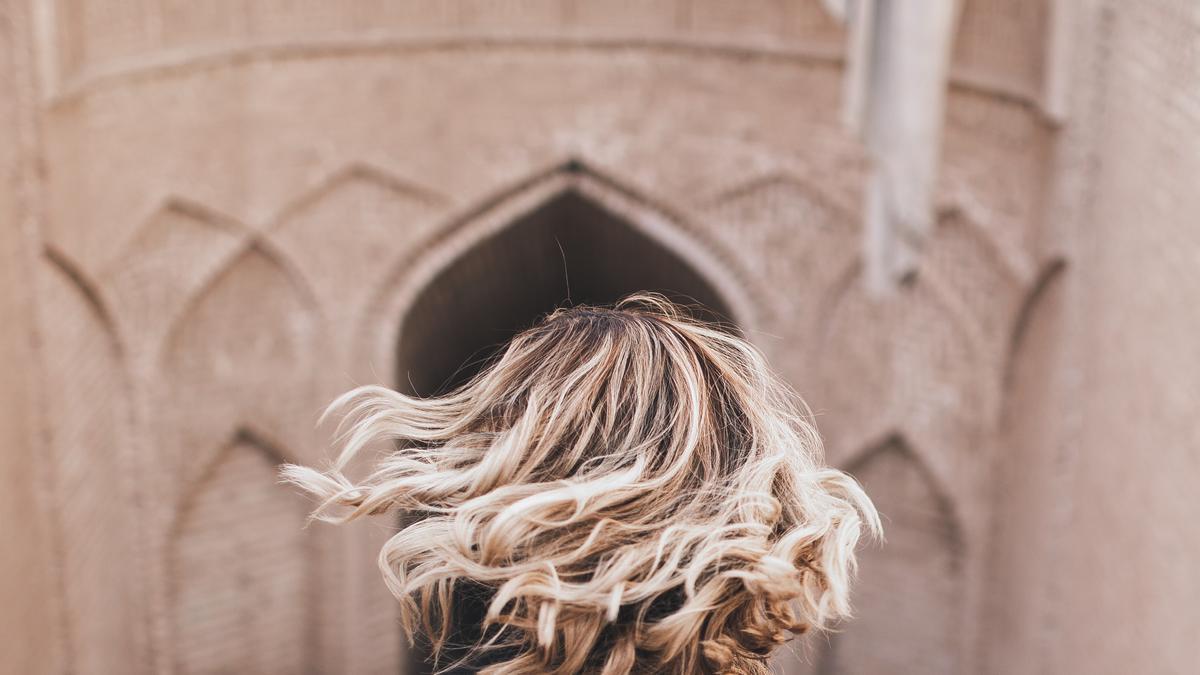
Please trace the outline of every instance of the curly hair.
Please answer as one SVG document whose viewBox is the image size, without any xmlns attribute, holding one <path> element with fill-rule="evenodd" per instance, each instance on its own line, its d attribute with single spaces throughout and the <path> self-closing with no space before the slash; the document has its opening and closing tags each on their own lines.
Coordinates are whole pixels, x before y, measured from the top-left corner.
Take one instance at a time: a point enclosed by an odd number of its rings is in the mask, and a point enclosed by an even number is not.
<svg viewBox="0 0 1200 675">
<path fill-rule="evenodd" d="M 483 590 L 486 613 L 469 654 L 491 656 L 482 673 L 765 673 L 769 651 L 794 635 L 845 617 L 860 531 L 880 532 L 879 519 L 870 501 L 852 477 L 822 465 L 822 445 L 805 404 L 768 367 L 761 353 L 733 332 L 699 320 L 658 294 L 636 294 L 610 308 L 585 306 L 558 309 L 512 340 L 502 354 L 462 387 L 440 397 L 416 398 L 374 385 L 348 392 L 329 407 L 343 412 L 344 447 L 325 472 L 295 465 L 284 467 L 284 478 L 322 500 L 313 517 L 340 523 L 366 514 L 401 513 L 405 524 L 383 547 L 378 561 L 388 587 L 401 603 L 401 623 L 409 638 L 425 636 L 435 655 L 444 654 L 462 616 L 456 597 L 467 586 Z M 365 447 L 381 440 L 389 444 L 368 476 L 355 482 L 343 474 L 348 464 Z"/>
</svg>

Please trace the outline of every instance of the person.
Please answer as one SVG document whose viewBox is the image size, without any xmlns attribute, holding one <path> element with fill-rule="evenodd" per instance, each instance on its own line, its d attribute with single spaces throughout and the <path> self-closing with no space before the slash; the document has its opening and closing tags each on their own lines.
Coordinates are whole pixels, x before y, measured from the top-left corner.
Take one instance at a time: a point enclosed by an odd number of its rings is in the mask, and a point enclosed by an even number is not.
<svg viewBox="0 0 1200 675">
<path fill-rule="evenodd" d="M 578 306 L 557 309 L 532 328 L 516 335 L 496 359 L 460 388 L 441 396 L 420 399 L 374 385 L 350 391 L 329 408 L 343 413 L 344 446 L 327 470 L 287 465 L 282 476 L 320 500 L 313 517 L 340 523 L 370 514 L 399 513 L 404 526 L 383 546 L 379 561 L 387 586 L 400 602 L 400 622 L 411 643 L 424 644 L 433 671 L 468 673 L 697 673 L 766 674 L 769 653 L 794 635 L 826 627 L 850 614 L 849 595 L 860 534 L 881 532 L 872 502 L 849 475 L 822 464 L 822 444 L 806 405 L 768 367 L 761 353 L 731 329 L 699 320 L 661 295 L 641 292 L 610 307 Z M 364 479 L 352 481 L 344 472 L 365 448 L 382 443 L 385 450 Z"/>
</svg>

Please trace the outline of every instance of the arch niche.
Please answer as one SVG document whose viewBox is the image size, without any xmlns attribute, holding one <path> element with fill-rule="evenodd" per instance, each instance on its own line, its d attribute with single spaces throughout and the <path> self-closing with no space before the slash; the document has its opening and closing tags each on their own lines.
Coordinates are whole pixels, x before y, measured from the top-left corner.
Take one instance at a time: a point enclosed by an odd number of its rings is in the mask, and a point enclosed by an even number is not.
<svg viewBox="0 0 1200 675">
<path fill-rule="evenodd" d="M 441 251 L 427 255 L 442 262 L 428 271 L 403 312 L 396 340 L 395 375 L 399 390 L 424 397 L 445 392 L 465 382 L 511 337 L 557 307 L 574 304 L 609 304 L 634 291 L 656 291 L 693 307 L 695 316 L 736 326 L 742 314 L 731 297 L 727 267 L 717 262 L 670 217 L 626 190 L 579 167 L 570 166 L 504 197 L 450 235 Z"/>
<path fill-rule="evenodd" d="M 885 544 L 861 550 L 859 576 L 853 595 L 856 617 L 831 636 L 818 660 L 818 675 L 835 675 L 909 672 L 936 675 L 963 672 L 960 650 L 961 600 L 964 594 L 962 533 L 953 506 L 928 468 L 902 438 L 894 436 L 847 467 L 871 497 L 883 518 Z"/>
<path fill-rule="evenodd" d="M 244 429 L 219 451 L 182 502 L 169 543 L 171 615 L 176 672 L 182 675 L 239 672 L 252 672 L 267 675 L 307 672 L 315 654 L 313 551 L 303 528 L 310 505 L 302 496 L 278 486 L 278 465 L 285 461 L 284 456 Z"/>
<path fill-rule="evenodd" d="M 557 307 L 573 304 L 609 304 L 635 291 L 657 291 L 692 308 L 693 315 L 739 330 L 749 324 L 752 309 L 724 258 L 718 259 L 670 214 L 653 206 L 640 195 L 574 162 L 527 181 L 469 212 L 437 246 L 416 255 L 397 296 L 401 317 L 393 344 L 396 388 L 410 394 L 429 396 L 448 391 L 465 382 L 511 337 Z M 458 609 L 465 643 L 475 639 L 470 627 L 481 624 L 486 606 L 468 598 Z M 426 645 L 419 641 L 410 661 L 410 673 L 433 673 Z M 448 664 L 464 654 L 452 650 L 445 657 Z"/>
</svg>

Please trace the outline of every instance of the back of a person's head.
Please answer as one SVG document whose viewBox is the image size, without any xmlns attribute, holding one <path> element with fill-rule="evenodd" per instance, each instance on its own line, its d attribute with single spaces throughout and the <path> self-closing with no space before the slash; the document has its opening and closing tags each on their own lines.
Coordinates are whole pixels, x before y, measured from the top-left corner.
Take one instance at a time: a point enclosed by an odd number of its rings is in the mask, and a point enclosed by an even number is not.
<svg viewBox="0 0 1200 675">
<path fill-rule="evenodd" d="M 485 673 L 761 673 L 771 650 L 795 634 L 847 617 L 855 547 L 863 527 L 878 532 L 878 519 L 868 499 L 849 476 L 823 465 L 820 439 L 801 400 L 769 370 L 760 353 L 731 331 L 695 320 L 659 295 L 639 294 L 610 307 L 561 308 L 513 339 L 500 356 L 463 387 L 441 397 L 415 399 L 378 386 L 353 390 L 330 407 L 346 412 L 347 440 L 337 460 L 324 472 L 291 465 L 285 477 L 322 500 L 317 516 L 339 522 L 362 515 L 398 512 L 404 525 L 383 547 L 379 561 L 388 586 L 400 602 L 402 623 L 409 636 L 424 635 L 443 667 L 461 617 L 455 597 L 465 585 L 486 590 L 486 618 L 470 653 Z M 368 477 L 351 481 L 342 472 L 364 446 L 389 443 Z"/>
</svg>

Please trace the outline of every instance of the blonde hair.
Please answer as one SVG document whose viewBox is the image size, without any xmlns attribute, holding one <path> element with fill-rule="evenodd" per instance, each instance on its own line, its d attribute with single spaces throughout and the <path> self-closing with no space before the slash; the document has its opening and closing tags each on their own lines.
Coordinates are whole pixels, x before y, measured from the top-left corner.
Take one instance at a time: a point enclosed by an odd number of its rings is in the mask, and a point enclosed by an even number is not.
<svg viewBox="0 0 1200 675">
<path fill-rule="evenodd" d="M 486 626 L 472 654 L 502 654 L 483 673 L 763 673 L 768 652 L 794 635 L 849 615 L 849 590 L 861 528 L 879 532 L 879 517 L 854 479 L 822 464 L 822 445 L 804 404 L 767 366 L 762 355 L 745 340 L 717 326 L 699 322 L 658 294 L 637 294 L 609 308 L 583 306 L 556 310 L 536 326 L 516 336 L 499 358 L 462 387 L 441 397 L 413 398 L 376 385 L 348 392 L 329 407 L 345 411 L 345 446 L 327 471 L 288 465 L 283 477 L 322 500 L 313 517 L 340 523 L 367 514 L 398 512 L 408 521 L 384 546 L 378 560 L 388 587 L 401 603 L 401 622 L 411 641 L 420 630 L 438 655 L 454 632 L 456 583 L 481 586 L 488 591 Z M 367 478 L 352 482 L 342 471 L 363 448 L 379 440 L 392 443 Z"/>
</svg>

